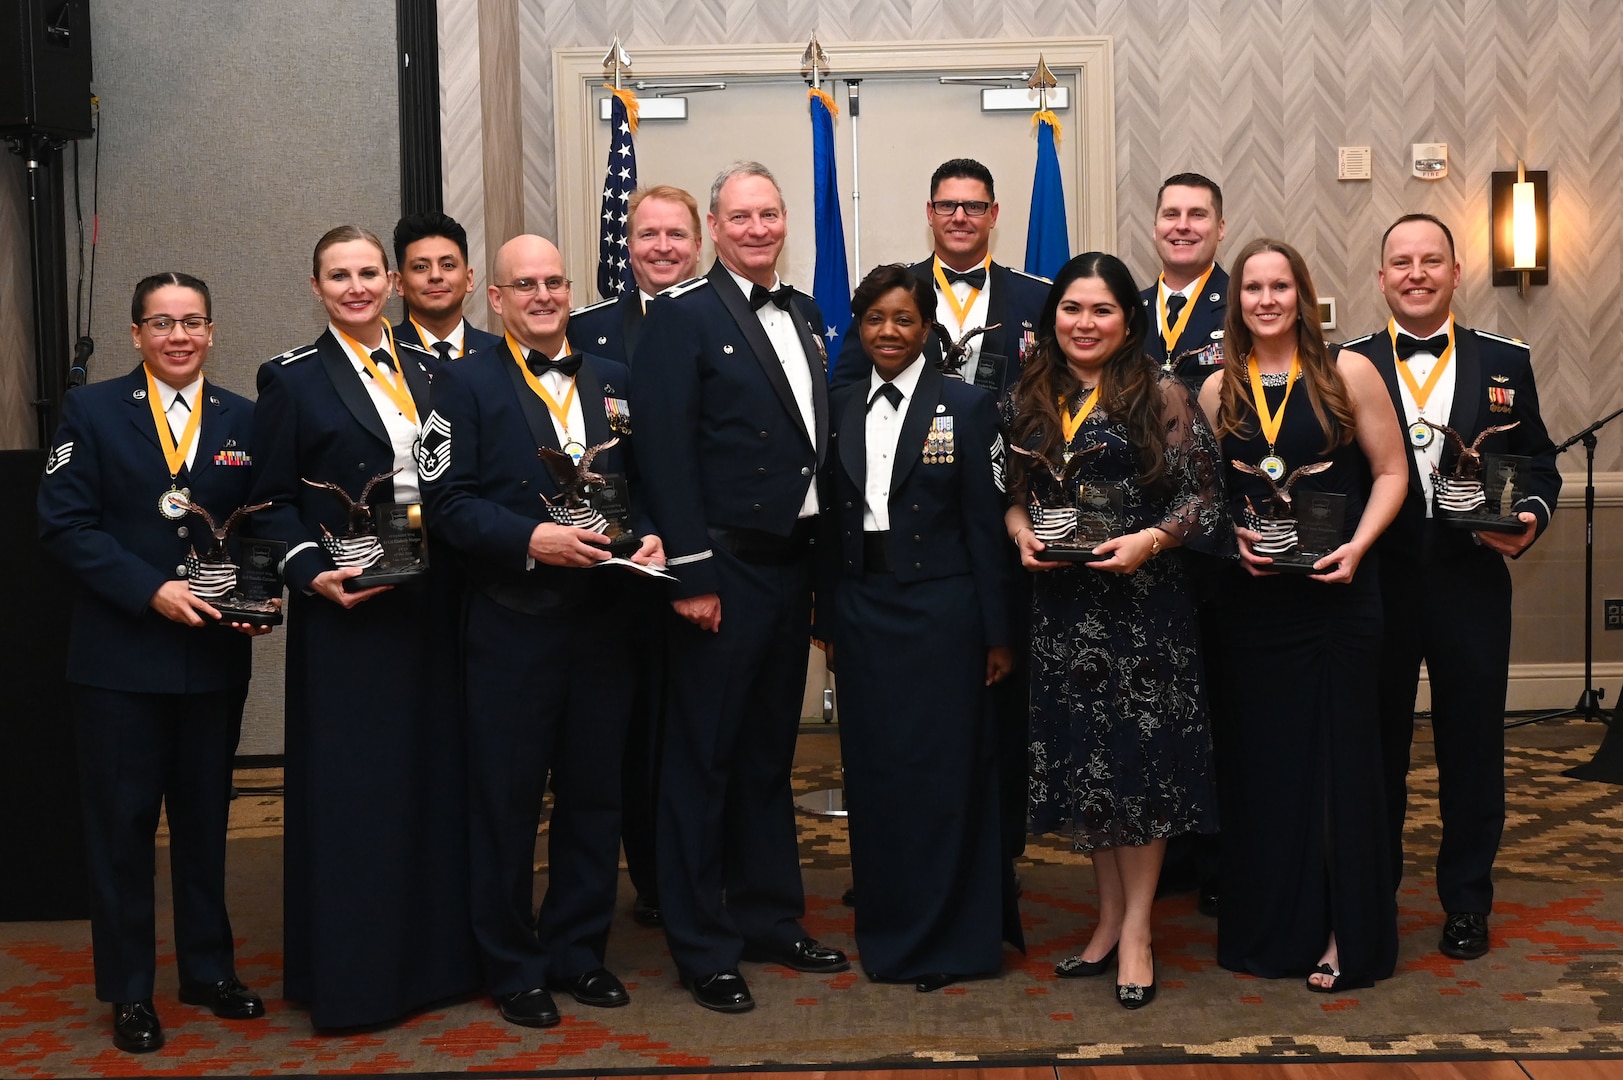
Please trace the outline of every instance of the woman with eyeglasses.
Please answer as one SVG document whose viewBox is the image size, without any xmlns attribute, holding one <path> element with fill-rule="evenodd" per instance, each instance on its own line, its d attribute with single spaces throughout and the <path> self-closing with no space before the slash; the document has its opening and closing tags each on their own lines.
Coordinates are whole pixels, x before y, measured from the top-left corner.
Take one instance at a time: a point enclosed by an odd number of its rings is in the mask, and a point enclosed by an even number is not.
<svg viewBox="0 0 1623 1080">
<path fill-rule="evenodd" d="M 209 531 L 194 505 L 220 521 L 249 501 L 252 403 L 203 377 L 214 333 L 208 285 L 188 274 L 166 273 L 144 278 L 133 292 L 131 335 L 141 362 L 126 375 L 73 390 L 66 398 L 38 495 L 41 542 L 82 585 L 75 600 L 68 663 L 90 879 L 96 997 L 113 1005 L 113 1045 L 131 1054 L 157 1050 L 165 1040 L 153 1000 L 156 959 L 153 881 L 159 805 L 167 805 L 174 904 L 174 944 L 182 1000 L 234 1020 L 264 1016 L 262 1000 L 237 979 L 224 893 L 225 843 L 232 766 L 250 674 L 250 637 L 265 628 L 222 622 L 221 612 L 189 589 L 185 566 L 193 550 L 208 551 Z"/>
<path fill-rule="evenodd" d="M 383 518 L 421 521 L 416 446 L 430 410 L 429 381 L 437 362 L 430 352 L 394 332 L 382 313 L 393 286 L 385 249 L 372 232 L 343 225 L 324 234 L 314 250 L 311 286 L 327 315 L 328 327 L 314 343 L 269 360 L 259 371 L 253 498 L 273 505 L 255 518 L 259 533 L 288 544 L 285 571 L 290 598 L 286 670 L 285 997 L 308 1008 L 317 1029 L 381 1024 L 478 985 L 467 908 L 465 780 L 459 730 L 457 583 L 431 547 L 426 572 L 393 585 L 354 587 L 375 552 L 338 542 L 370 529 Z"/>
</svg>

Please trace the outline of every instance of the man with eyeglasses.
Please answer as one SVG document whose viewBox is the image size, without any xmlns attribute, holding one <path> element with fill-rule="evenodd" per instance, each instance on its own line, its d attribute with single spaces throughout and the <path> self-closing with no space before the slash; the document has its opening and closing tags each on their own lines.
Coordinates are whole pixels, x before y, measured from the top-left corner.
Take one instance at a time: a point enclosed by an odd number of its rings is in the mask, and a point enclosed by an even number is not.
<svg viewBox="0 0 1623 1080">
<path fill-rule="evenodd" d="M 992 261 L 990 254 L 991 235 L 999 214 L 990 169 L 974 159 L 960 158 L 944 162 L 933 173 L 925 217 L 934 237 L 933 256 L 912 266 L 913 273 L 934 286 L 937 296 L 936 321 L 954 342 L 983 327 L 985 331 L 970 339 L 958 370 L 964 380 L 998 394 L 1017 383 L 1021 367 L 1035 345 L 1035 327 L 1050 286 L 1047 281 Z M 848 334 L 834 368 L 834 386 L 868 380 L 872 365 L 860 346 L 859 334 Z M 941 344 L 932 337 L 926 347 L 926 356 L 935 364 L 941 356 Z"/>
<path fill-rule="evenodd" d="M 634 190 L 629 200 L 628 257 L 637 289 L 570 312 L 569 339 L 576 348 L 627 363 L 636 350 L 648 303 L 659 293 L 696 275 L 701 243 L 698 203 L 689 192 L 668 184 Z M 627 632 L 635 655 L 636 700 L 624 754 L 622 835 L 627 871 L 636 892 L 631 915 L 640 926 L 663 926 L 655 861 L 658 749 L 662 737 L 664 705 L 664 619 L 651 610 L 632 620 Z M 663 608 L 663 596 L 649 600 Z"/>
<path fill-rule="evenodd" d="M 697 201 L 688 191 L 667 184 L 634 190 L 628 201 L 629 224 L 627 238 L 630 265 L 637 288 L 570 312 L 569 341 L 578 347 L 628 364 L 635 352 L 648 303 L 659 293 L 696 275 L 702 241 Z"/>
<path fill-rule="evenodd" d="M 605 523 L 564 524 L 552 512 L 587 473 L 630 484 L 628 373 L 617 361 L 573 351 L 566 341 L 570 288 L 557 247 L 539 236 L 522 235 L 497 252 L 488 300 L 505 328 L 503 345 L 471 354 L 439 373 L 417 463 L 430 527 L 460 554 L 466 575 L 464 665 L 470 811 L 469 846 L 472 922 L 487 984 L 505 1020 L 521 1026 L 548 1027 L 561 1019 L 548 989 L 567 992 L 583 1005 L 614 1008 L 630 1001 L 624 985 L 603 963 L 618 880 L 621 745 L 633 702 L 623 632 L 631 581 L 623 570 L 598 566 L 610 557 Z M 554 799 L 549 838 L 548 887 L 537 919 L 531 913 L 533 850 L 549 776 Z M 641 542 L 631 561 L 661 565 L 663 552 L 631 488 L 631 526 Z"/>
<path fill-rule="evenodd" d="M 398 337 L 415 341 L 446 363 L 466 354 L 498 344 L 502 338 L 471 325 L 463 315 L 464 300 L 474 291 L 474 272 L 468 261 L 467 232 L 459 222 L 443 213 L 431 212 L 403 216 L 396 225 L 393 238 L 399 288 L 407 316 L 407 326 L 395 328 Z"/>
<path fill-rule="evenodd" d="M 788 227 L 781 192 L 769 171 L 757 162 L 740 162 L 725 169 L 713 182 L 707 223 L 718 259 L 706 276 L 668 290 L 651 302 L 634 361 L 633 411 L 647 500 L 677 578 L 672 605 L 682 621 L 671 628 L 669 709 L 659 790 L 660 896 L 669 946 L 683 982 L 700 1006 L 720 1012 L 746 1012 L 755 1002 L 738 968 L 740 960 L 774 962 L 803 972 L 828 973 L 850 967 L 844 953 L 816 942 L 800 924 L 805 912 L 790 780 L 808 657 L 813 549 L 819 505 L 814 480 L 828 446 L 829 410 L 821 315 L 812 298 L 782 283 L 776 270 Z"/>
<path fill-rule="evenodd" d="M 1222 342 L 1229 278 L 1225 270 L 1215 262 L 1216 250 L 1226 232 L 1220 186 L 1202 174 L 1187 171 L 1167 178 L 1159 189 L 1152 233 L 1161 268 L 1157 283 L 1142 291 L 1142 301 L 1150 316 L 1151 332 L 1145 344 L 1146 351 L 1198 395 L 1205 379 L 1223 364 Z"/>
</svg>

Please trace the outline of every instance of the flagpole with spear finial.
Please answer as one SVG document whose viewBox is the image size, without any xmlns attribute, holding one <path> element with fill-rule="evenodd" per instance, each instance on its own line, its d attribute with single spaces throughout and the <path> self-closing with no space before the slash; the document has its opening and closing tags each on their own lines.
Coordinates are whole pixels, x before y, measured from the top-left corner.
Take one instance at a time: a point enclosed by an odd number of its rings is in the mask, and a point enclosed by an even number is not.
<svg viewBox="0 0 1623 1080">
<path fill-rule="evenodd" d="M 1056 144 L 1061 136 L 1061 128 L 1057 115 L 1048 108 L 1047 92 L 1058 86 L 1057 79 L 1046 65 L 1044 57 L 1041 52 L 1035 72 L 1028 81 L 1027 87 L 1038 91 L 1039 109 L 1033 116 L 1032 121 L 1033 129 L 1042 122 L 1053 126 Z"/>
</svg>

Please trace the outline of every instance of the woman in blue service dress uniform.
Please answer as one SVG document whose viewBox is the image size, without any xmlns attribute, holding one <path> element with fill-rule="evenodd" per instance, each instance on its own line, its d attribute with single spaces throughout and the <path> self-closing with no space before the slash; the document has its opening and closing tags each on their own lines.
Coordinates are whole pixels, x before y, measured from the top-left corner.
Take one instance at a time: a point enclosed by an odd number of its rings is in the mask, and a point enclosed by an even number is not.
<svg viewBox="0 0 1623 1080">
<path fill-rule="evenodd" d="M 184 570 L 190 551 L 207 548 L 208 532 L 186 505 L 193 502 L 221 521 L 248 502 L 253 403 L 214 384 L 202 374 L 215 333 L 207 284 L 189 274 L 165 273 L 144 278 L 133 292 L 131 333 L 143 362 L 128 373 L 68 393 L 39 491 L 40 537 L 83 587 L 75 600 L 68 665 L 91 888 L 91 920 L 96 997 L 113 1004 L 113 1043 L 129 1054 L 156 1051 L 165 1041 L 153 1000 L 155 969 L 154 839 L 161 805 L 167 810 L 174 903 L 174 947 L 181 1000 L 236 1020 L 264 1016 L 263 1002 L 235 977 L 232 932 L 225 904 L 226 835 L 232 768 L 250 674 L 252 625 L 232 624 L 239 634 L 219 625 L 220 612 L 190 591 Z"/>
<path fill-rule="evenodd" d="M 1144 352 L 1148 321 L 1129 270 L 1114 256 L 1092 251 L 1070 260 L 1055 279 L 1037 328 L 1037 349 L 1004 409 L 1010 445 L 1030 454 L 1011 454 L 1007 528 L 1027 569 L 1035 572 L 1031 640 L 1030 810 L 1034 831 L 1069 830 L 1078 850 L 1090 853 L 1098 882 L 1099 920 L 1084 951 L 1058 964 L 1056 974 L 1069 978 L 1103 974 L 1117 956 L 1116 1000 L 1128 1010 L 1146 1006 L 1157 993 L 1149 917 L 1167 839 L 1178 834 L 1216 831 L 1217 811 L 1211 764 L 1211 739 L 1194 608 L 1183 548 L 1219 552 L 1231 542 L 1223 507 L 1215 440 L 1193 398 L 1178 379 L 1162 374 Z M 1105 559 L 1083 564 L 1048 560 L 1033 527 L 1031 508 L 1066 504 L 1052 469 L 1080 452 L 1090 456 L 1079 468 L 1081 482 L 1120 485 L 1119 534 L 1091 549 Z"/>
<path fill-rule="evenodd" d="M 382 313 L 391 292 L 387 256 L 373 233 L 343 225 L 326 233 L 315 247 L 311 285 L 330 322 L 316 343 L 273 358 L 259 370 L 254 499 L 274 504 L 254 521 L 259 533 L 288 543 L 285 571 L 290 597 L 286 667 L 285 997 L 307 1006 L 316 1028 L 342 1028 L 383 1023 L 479 986 L 468 913 L 464 758 L 459 736 L 457 584 L 431 550 L 428 572 L 412 583 L 345 592 L 344 580 L 361 572 L 358 567 L 338 568 L 318 543 L 324 528 L 336 537 L 348 531 L 348 511 L 336 493 L 305 482 L 336 484 L 357 500 L 370 479 L 399 469 L 369 492 L 369 505 L 420 501 L 414 452 L 421 420 L 427 417 L 435 357 L 390 329 Z"/>
<path fill-rule="evenodd" d="M 872 376 L 836 392 L 834 442 L 824 477 L 829 534 L 819 619 L 829 632 L 840 694 L 842 759 L 849 802 L 852 869 L 857 895 L 856 936 L 863 967 L 875 981 L 913 982 L 920 993 L 1001 970 L 1004 909 L 997 808 L 996 729 L 987 688 L 1010 672 L 1001 483 L 1003 449 L 994 400 L 986 391 L 944 376 L 921 355 L 934 326 L 935 292 L 902 265 L 883 265 L 871 272 L 853 293 L 853 328 L 874 365 Z"/>
<path fill-rule="evenodd" d="M 1296 478 L 1294 496 L 1317 490 L 1345 496 L 1342 544 L 1316 561 L 1311 575 L 1277 573 L 1253 548 L 1261 534 L 1237 527 L 1241 560 L 1225 573 L 1218 596 L 1225 692 L 1223 740 L 1219 748 L 1223 865 L 1217 956 L 1223 967 L 1268 978 L 1307 976 L 1307 989 L 1326 993 L 1366 986 L 1393 973 L 1397 946 L 1395 901 L 1385 836 L 1375 688 L 1382 613 L 1372 544 L 1397 513 L 1407 490 L 1407 461 L 1391 399 L 1379 374 L 1364 356 L 1325 345 L 1316 295 L 1302 256 L 1283 242 L 1259 238 L 1244 247 L 1232 266 L 1223 369 L 1207 378 L 1200 399 L 1218 434 L 1237 520 L 1251 507 L 1262 512 L 1273 493 L 1270 477 L 1284 484 L 1302 467 L 1328 461 L 1328 469 Z"/>
</svg>

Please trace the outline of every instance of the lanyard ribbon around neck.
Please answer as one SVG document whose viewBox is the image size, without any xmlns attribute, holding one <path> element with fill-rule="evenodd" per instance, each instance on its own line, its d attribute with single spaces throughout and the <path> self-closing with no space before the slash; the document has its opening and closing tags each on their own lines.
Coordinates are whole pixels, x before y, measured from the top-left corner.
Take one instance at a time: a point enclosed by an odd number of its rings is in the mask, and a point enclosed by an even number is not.
<svg viewBox="0 0 1623 1080">
<path fill-rule="evenodd" d="M 1074 413 L 1065 410 L 1063 398 L 1059 403 L 1061 411 L 1062 431 L 1065 445 L 1069 445 L 1084 422 L 1096 406 L 1100 391 L 1097 385 L 1083 401 L 1081 405 Z"/>
<path fill-rule="evenodd" d="M 355 353 L 380 390 L 414 425 L 418 423 L 417 408 L 406 381 L 402 366 L 394 346 L 390 323 L 384 318 L 381 347 L 387 350 L 393 362 L 394 370 L 392 374 L 386 374 L 373 359 L 369 350 L 354 338 L 342 330 L 338 331 L 341 337 Z"/>
<path fill-rule="evenodd" d="M 1198 301 L 1215 266 L 1214 262 L 1195 282 L 1186 302 L 1175 323 L 1169 327 L 1167 321 L 1165 278 L 1164 272 L 1160 277 L 1157 292 L 1157 303 L 1158 325 L 1162 333 L 1169 359 L 1170 359 L 1190 319 L 1193 309 Z"/>
<path fill-rule="evenodd" d="M 1254 355 L 1248 355 L 1247 361 L 1250 383 L 1263 437 L 1267 443 L 1271 455 L 1277 441 L 1289 397 L 1300 372 L 1299 355 L 1293 353 L 1286 384 L 1285 395 L 1277 411 L 1271 412 L 1266 399 L 1259 365 Z"/>
<path fill-rule="evenodd" d="M 1409 368 L 1408 362 L 1398 360 L 1396 351 L 1398 330 L 1394 320 L 1389 320 L 1388 331 L 1394 353 L 1394 363 L 1398 373 L 1411 394 L 1418 411 L 1423 411 L 1431 395 L 1450 362 L 1455 345 L 1454 324 L 1450 318 L 1447 329 L 1448 344 L 1432 369 L 1424 384 L 1419 383 Z"/>
<path fill-rule="evenodd" d="M 572 437 L 569 421 L 571 406 L 575 398 L 577 386 L 576 376 L 568 376 L 569 387 L 562 403 L 553 397 L 525 361 L 523 348 L 509 332 L 505 336 L 507 345 L 526 383 L 543 402 L 556 423 L 565 434 L 566 441 Z M 563 355 L 569 355 L 571 350 L 566 339 Z"/>
<path fill-rule="evenodd" d="M 936 283 L 947 302 L 958 325 L 957 329 L 960 334 L 966 329 L 965 321 L 973 308 L 982 290 L 977 288 L 971 288 L 966 300 L 960 303 L 947 278 L 939 258 L 934 259 L 934 276 Z M 989 273 L 990 255 L 988 254 L 980 265 Z"/>
<path fill-rule="evenodd" d="M 198 436 L 202 409 L 202 395 L 200 387 L 197 406 L 192 408 L 178 440 L 175 436 L 167 420 L 167 410 L 161 399 L 155 378 L 150 370 L 143 367 L 146 379 L 148 399 L 159 441 L 171 478 L 176 478 Z"/>
</svg>

